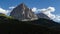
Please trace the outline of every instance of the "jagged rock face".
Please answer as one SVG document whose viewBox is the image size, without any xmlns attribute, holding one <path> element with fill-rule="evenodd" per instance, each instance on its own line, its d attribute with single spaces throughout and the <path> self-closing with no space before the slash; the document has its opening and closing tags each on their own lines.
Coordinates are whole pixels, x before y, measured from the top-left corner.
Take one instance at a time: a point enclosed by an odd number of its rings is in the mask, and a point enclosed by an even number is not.
<svg viewBox="0 0 60 34">
<path fill-rule="evenodd" d="M 42 13 L 38 13 L 40 14 L 37 14 L 38 18 L 50 19 L 49 20 L 51 19 L 46 15 Z"/>
<path fill-rule="evenodd" d="M 31 9 L 29 9 L 26 5 L 22 3 L 22 4 L 19 5 L 15 8 L 13 10 L 10 14 L 10 16 L 14 17 L 15 19 L 22 20 L 26 19 L 30 20 L 34 18 L 37 18 L 37 16 L 33 13 Z"/>
</svg>

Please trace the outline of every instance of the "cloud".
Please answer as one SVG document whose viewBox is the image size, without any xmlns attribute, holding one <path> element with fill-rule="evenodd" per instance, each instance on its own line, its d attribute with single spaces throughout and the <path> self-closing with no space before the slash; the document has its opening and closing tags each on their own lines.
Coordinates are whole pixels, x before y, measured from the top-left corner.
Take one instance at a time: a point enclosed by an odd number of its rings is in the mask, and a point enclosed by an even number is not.
<svg viewBox="0 0 60 34">
<path fill-rule="evenodd" d="M 34 12 L 38 9 L 34 7 L 32 10 Z"/>
<path fill-rule="evenodd" d="M 9 10 L 6 10 L 2 8 L 0 8 L 0 13 L 2 13 L 7 15 L 9 12 Z"/>
<path fill-rule="evenodd" d="M 8 10 L 6 10 L 0 7 L 0 13 L 7 15 L 10 15 L 10 12 L 16 7 L 12 6 L 8 8 L 10 9 Z"/>
<path fill-rule="evenodd" d="M 55 8 L 53 7 L 49 7 L 46 9 L 40 9 L 41 12 L 45 14 L 52 19 L 56 18 L 55 17 L 55 15 L 50 12 L 54 12 L 55 10 Z"/>
<path fill-rule="evenodd" d="M 43 13 L 53 20 L 53 21 L 60 22 L 60 16 L 58 15 L 52 14 L 52 12 L 55 12 L 55 7 L 49 7 L 47 8 L 40 9 L 34 8 L 33 9 L 35 10 L 31 10 L 35 13 L 36 13 L 36 14 L 41 12 L 42 13 Z"/>
<path fill-rule="evenodd" d="M 55 8 L 53 7 L 49 7 L 47 8 L 40 9 L 34 8 L 31 10 L 36 13 L 41 13 L 39 12 L 46 14 L 47 16 L 53 19 L 55 18 L 55 15 L 50 12 L 54 12 L 55 10 Z M 53 17 L 54 18 L 52 18 L 52 17 Z"/>
<path fill-rule="evenodd" d="M 47 10 L 51 12 L 54 12 L 55 10 L 55 8 L 53 7 L 48 7 Z"/>
<path fill-rule="evenodd" d="M 53 21 L 60 22 L 60 16 L 56 15 L 55 18 L 54 20 L 53 18 Z"/>
<path fill-rule="evenodd" d="M 35 14 L 40 13 L 40 9 L 38 9 L 35 7 L 33 8 L 32 9 L 32 10 Z"/>
<path fill-rule="evenodd" d="M 16 6 L 13 6 L 9 7 L 9 9 L 14 9 L 15 7 Z"/>
</svg>

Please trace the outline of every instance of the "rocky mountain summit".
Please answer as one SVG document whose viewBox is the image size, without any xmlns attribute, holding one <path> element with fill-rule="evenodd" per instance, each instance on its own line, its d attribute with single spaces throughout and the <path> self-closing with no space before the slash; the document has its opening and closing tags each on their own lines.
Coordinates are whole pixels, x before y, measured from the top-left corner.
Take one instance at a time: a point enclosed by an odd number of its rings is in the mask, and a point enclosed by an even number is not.
<svg viewBox="0 0 60 34">
<path fill-rule="evenodd" d="M 31 9 L 30 9 L 23 3 L 22 3 L 15 8 L 13 10 L 10 15 L 11 16 L 15 18 L 16 19 L 25 21 L 24 20 L 26 21 L 27 20 L 33 20 L 37 19 L 37 15 L 34 14 Z"/>
</svg>

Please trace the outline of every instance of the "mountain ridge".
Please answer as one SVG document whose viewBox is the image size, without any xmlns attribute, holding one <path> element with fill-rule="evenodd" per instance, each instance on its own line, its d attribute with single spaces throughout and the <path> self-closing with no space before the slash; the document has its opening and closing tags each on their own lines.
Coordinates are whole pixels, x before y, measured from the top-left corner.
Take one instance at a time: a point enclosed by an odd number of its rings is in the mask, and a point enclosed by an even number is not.
<svg viewBox="0 0 60 34">
<path fill-rule="evenodd" d="M 39 18 L 45 18 L 50 20 L 50 18 L 46 15 L 42 13 L 36 14 L 32 11 L 33 10 L 29 8 L 23 3 L 19 4 L 16 8 L 14 8 L 10 14 L 10 16 L 14 17 L 16 19 L 23 21 L 28 21 L 35 20 Z"/>
<path fill-rule="evenodd" d="M 43 13 L 42 13 L 35 14 L 38 16 L 38 18 L 42 18 L 51 20 L 48 16 Z"/>
</svg>

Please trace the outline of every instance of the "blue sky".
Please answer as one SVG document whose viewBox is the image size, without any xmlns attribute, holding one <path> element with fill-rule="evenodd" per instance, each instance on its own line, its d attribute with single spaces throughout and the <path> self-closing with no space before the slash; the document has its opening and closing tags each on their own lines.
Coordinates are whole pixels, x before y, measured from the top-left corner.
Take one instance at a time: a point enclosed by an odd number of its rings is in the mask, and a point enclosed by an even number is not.
<svg viewBox="0 0 60 34">
<path fill-rule="evenodd" d="M 2 7 L 4 9 L 10 9 L 8 7 L 12 6 L 16 6 L 23 2 L 24 3 L 29 7 L 32 8 L 33 7 L 42 8 L 46 8 L 50 6 L 55 7 L 56 11 L 53 13 L 58 14 L 60 13 L 60 3 L 59 5 L 60 1 L 60 0 L 0 0 L 0 7 Z"/>
<path fill-rule="evenodd" d="M 60 15 L 60 0 L 0 0 L 0 11 L 2 11 L 3 9 L 4 12 L 10 10 L 9 7 L 16 6 L 22 3 L 24 3 L 30 8 L 37 7 L 35 8 L 41 9 L 50 7 L 54 7 L 55 9 L 54 13 L 53 11 L 52 13 L 56 15 Z M 59 17 L 59 19 L 60 19 L 60 18 Z"/>
</svg>

